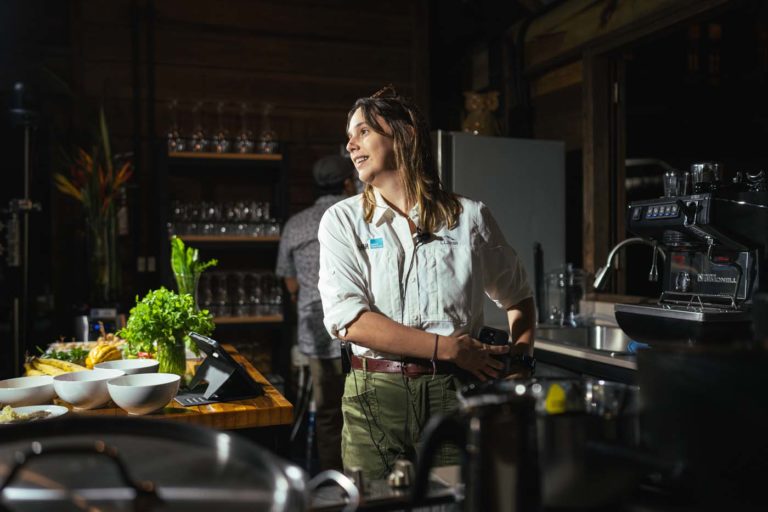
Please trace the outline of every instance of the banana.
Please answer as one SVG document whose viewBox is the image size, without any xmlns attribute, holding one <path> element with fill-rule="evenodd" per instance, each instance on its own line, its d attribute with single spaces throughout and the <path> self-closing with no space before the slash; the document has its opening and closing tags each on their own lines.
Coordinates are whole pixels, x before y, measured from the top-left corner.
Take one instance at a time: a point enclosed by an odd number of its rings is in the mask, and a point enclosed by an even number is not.
<svg viewBox="0 0 768 512">
<path fill-rule="evenodd" d="M 87 368 L 77 364 L 70 362 L 49 358 L 38 358 L 38 361 L 43 364 L 45 364 L 56 367 L 67 372 L 75 372 L 80 371 L 87 370 Z"/>
<path fill-rule="evenodd" d="M 101 362 L 114 360 L 123 358 L 121 352 L 114 345 L 98 344 L 89 353 L 85 362 L 87 368 L 93 368 L 94 365 Z"/>
<path fill-rule="evenodd" d="M 24 365 L 25 371 L 25 375 L 28 376 L 39 376 L 46 375 L 45 373 L 36 369 L 29 363 L 25 363 Z"/>
<path fill-rule="evenodd" d="M 39 359 L 33 359 L 32 364 L 35 369 L 44 373 L 48 375 L 54 376 L 63 374 L 68 373 L 58 367 L 43 363 L 40 362 Z"/>
</svg>

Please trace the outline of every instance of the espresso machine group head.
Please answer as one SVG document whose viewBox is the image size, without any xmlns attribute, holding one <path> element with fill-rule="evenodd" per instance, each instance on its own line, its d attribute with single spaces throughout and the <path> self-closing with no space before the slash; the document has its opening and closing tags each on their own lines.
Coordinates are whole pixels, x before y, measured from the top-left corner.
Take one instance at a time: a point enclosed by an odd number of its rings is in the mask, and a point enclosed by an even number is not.
<svg viewBox="0 0 768 512">
<path fill-rule="evenodd" d="M 751 340 L 751 306 L 753 297 L 760 287 L 768 284 L 766 276 L 768 248 L 768 184 L 764 172 L 746 176 L 739 176 L 731 184 L 714 183 L 706 189 L 700 187 L 692 194 L 634 202 L 628 206 L 626 223 L 630 232 L 664 248 L 666 254 L 662 271 L 662 292 L 657 304 L 648 305 L 616 304 L 615 309 L 618 324 L 631 338 L 646 343 L 669 342 L 700 343 L 714 343 Z"/>
</svg>

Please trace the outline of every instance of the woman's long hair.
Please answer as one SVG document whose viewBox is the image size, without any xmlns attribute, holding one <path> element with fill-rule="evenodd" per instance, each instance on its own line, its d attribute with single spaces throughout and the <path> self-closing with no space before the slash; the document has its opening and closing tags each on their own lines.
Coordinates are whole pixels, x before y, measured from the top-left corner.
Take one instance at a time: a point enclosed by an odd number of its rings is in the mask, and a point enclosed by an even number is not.
<svg viewBox="0 0 768 512">
<path fill-rule="evenodd" d="M 421 224 L 420 229 L 427 233 L 433 233 L 445 226 L 451 229 L 456 226 L 462 207 L 457 197 L 442 188 L 432 152 L 430 137 L 426 122 L 417 107 L 408 100 L 397 95 L 391 87 L 387 87 L 372 96 L 358 99 L 348 113 L 347 126 L 355 112 L 360 108 L 366 122 L 373 130 L 382 135 L 389 136 L 377 120 L 378 115 L 391 127 L 396 167 L 403 170 L 403 179 L 406 196 L 409 203 L 419 205 Z M 371 223 L 376 202 L 372 186 L 366 183 L 363 194 L 364 219 Z M 391 95 L 385 96 L 382 92 L 391 91 Z"/>
</svg>

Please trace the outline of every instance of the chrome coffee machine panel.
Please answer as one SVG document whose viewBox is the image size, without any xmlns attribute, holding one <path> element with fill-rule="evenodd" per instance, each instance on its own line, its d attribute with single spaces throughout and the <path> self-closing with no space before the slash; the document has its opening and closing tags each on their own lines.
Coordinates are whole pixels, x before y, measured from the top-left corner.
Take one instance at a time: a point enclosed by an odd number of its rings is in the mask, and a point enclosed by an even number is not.
<svg viewBox="0 0 768 512">
<path fill-rule="evenodd" d="M 760 284 L 766 280 L 766 249 L 768 245 L 768 192 L 750 183 L 737 181 L 726 187 L 719 183 L 710 192 L 640 201 L 630 204 L 627 215 L 628 230 L 646 240 L 657 243 L 665 255 L 662 271 L 662 292 L 657 304 L 638 306 L 618 304 L 615 309 L 618 323 L 627 334 L 634 339 L 650 343 L 661 341 L 687 342 L 719 342 L 750 337 L 750 311 L 752 297 Z"/>
</svg>

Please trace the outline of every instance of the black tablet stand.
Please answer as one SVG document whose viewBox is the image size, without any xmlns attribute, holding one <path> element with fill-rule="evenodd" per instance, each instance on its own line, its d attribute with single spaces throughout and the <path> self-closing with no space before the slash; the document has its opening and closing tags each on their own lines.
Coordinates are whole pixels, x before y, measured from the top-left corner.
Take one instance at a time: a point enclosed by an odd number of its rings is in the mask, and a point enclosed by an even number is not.
<svg viewBox="0 0 768 512">
<path fill-rule="evenodd" d="M 252 379 L 245 369 L 230 356 L 216 341 L 192 332 L 190 336 L 207 356 L 197 370 L 186 391 L 181 391 L 176 397 L 176 401 L 185 406 L 205 405 L 211 403 L 239 400 L 263 395 L 262 385 Z"/>
</svg>

